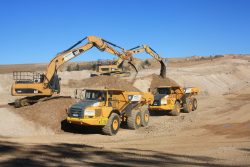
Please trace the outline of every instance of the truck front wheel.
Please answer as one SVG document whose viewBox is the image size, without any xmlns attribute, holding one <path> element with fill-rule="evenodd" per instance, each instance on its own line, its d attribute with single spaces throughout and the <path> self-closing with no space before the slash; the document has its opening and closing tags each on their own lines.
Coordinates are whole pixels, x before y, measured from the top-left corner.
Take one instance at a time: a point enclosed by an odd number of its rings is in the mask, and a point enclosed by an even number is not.
<svg viewBox="0 0 250 167">
<path fill-rule="evenodd" d="M 197 100 L 196 98 L 193 98 L 193 102 L 192 100 L 193 104 L 192 111 L 195 111 L 196 110 L 198 105 Z"/>
<path fill-rule="evenodd" d="M 173 116 L 177 116 L 180 115 L 180 107 L 181 109 L 180 104 L 177 100 L 175 103 L 174 109 L 171 111 L 171 115 Z"/>
<path fill-rule="evenodd" d="M 193 109 L 193 100 L 189 98 L 187 98 L 185 103 L 183 105 L 183 111 L 186 113 L 190 113 Z"/>
<path fill-rule="evenodd" d="M 134 130 L 139 128 L 142 124 L 141 112 L 139 111 L 132 111 L 130 116 L 128 116 L 127 123 L 127 125 L 129 129 L 133 129 Z"/>
<path fill-rule="evenodd" d="M 118 114 L 114 113 L 113 112 L 109 118 L 108 122 L 102 129 L 103 134 L 113 136 L 111 135 L 116 135 L 120 127 L 120 119 Z"/>
</svg>

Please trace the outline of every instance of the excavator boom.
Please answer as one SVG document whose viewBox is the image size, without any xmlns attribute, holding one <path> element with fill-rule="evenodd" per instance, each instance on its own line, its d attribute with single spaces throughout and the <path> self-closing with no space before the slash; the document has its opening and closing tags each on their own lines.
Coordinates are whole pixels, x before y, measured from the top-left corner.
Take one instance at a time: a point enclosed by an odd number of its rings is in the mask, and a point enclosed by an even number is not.
<svg viewBox="0 0 250 167">
<path fill-rule="evenodd" d="M 118 65 L 122 64 L 123 60 L 128 60 L 128 62 L 133 68 L 136 73 L 139 73 L 136 67 L 133 63 L 133 55 L 142 52 L 146 52 L 161 63 L 161 71 L 160 75 L 163 77 L 166 77 L 166 66 L 165 62 L 153 49 L 146 45 L 129 50 L 126 50 L 121 47 L 101 38 L 94 36 L 87 36 L 79 41 L 75 44 L 66 50 L 58 54 L 52 59 L 48 65 L 45 74 L 39 74 L 35 72 L 31 72 L 31 79 L 22 79 L 22 72 L 15 72 L 14 75 L 15 82 L 12 86 L 11 91 L 12 96 L 27 96 L 20 100 L 16 101 L 16 106 L 22 106 L 29 105 L 29 102 L 34 102 L 41 98 L 45 97 L 46 98 L 51 96 L 55 93 L 60 93 L 60 85 L 59 81 L 60 79 L 57 74 L 58 69 L 64 64 L 70 60 L 80 55 L 94 47 L 95 47 L 101 51 L 104 51 L 119 57 Z M 78 47 L 81 43 L 87 39 L 87 43 Z M 118 52 L 115 48 L 119 48 Z M 27 76 L 25 71 L 25 76 Z"/>
<path fill-rule="evenodd" d="M 114 55 L 118 56 L 118 59 L 131 61 L 131 57 L 127 55 L 124 51 L 124 49 L 108 41 L 98 37 L 94 36 L 87 36 L 79 41 L 68 49 L 58 54 L 52 59 L 48 65 L 45 73 L 40 75 L 34 79 L 34 76 L 31 76 L 32 79 L 27 81 L 21 78 L 23 72 L 18 72 L 14 73 L 19 77 L 12 86 L 11 93 L 14 96 L 25 96 L 31 98 L 36 97 L 36 99 L 40 97 L 46 97 L 51 96 L 55 93 L 59 93 L 60 89 L 59 78 L 57 74 L 57 70 L 64 64 L 70 60 L 89 50 L 93 47 L 95 47 L 101 51 L 104 51 Z M 87 39 L 87 43 L 78 47 L 81 43 Z M 118 51 L 114 48 L 119 48 L 120 51 Z M 34 72 L 30 73 L 34 74 Z M 137 71 L 137 69 L 134 70 Z"/>
</svg>

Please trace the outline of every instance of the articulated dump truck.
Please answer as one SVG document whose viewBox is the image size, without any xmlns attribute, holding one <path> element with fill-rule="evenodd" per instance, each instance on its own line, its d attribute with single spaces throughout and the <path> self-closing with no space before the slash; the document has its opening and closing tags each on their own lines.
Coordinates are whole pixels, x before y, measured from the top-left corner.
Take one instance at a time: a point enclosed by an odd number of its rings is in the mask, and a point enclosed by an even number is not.
<svg viewBox="0 0 250 167">
<path fill-rule="evenodd" d="M 153 115 L 157 115 L 158 111 L 170 112 L 170 114 L 174 116 L 178 116 L 180 114 L 181 110 L 184 112 L 188 113 L 197 109 L 197 99 L 194 97 L 200 92 L 199 88 L 193 87 L 186 88 L 182 88 L 178 86 L 162 86 L 156 88 L 156 92 L 154 98 L 154 102 L 149 107 L 150 113 Z"/>
<path fill-rule="evenodd" d="M 115 135 L 118 131 L 120 127 L 121 122 L 126 123 L 129 129 L 137 129 L 142 126 L 147 126 L 149 121 L 149 115 L 148 106 L 152 104 L 154 100 L 154 96 L 149 92 L 145 93 L 141 92 L 132 92 L 114 89 L 86 89 L 82 90 L 77 90 L 75 94 L 81 100 L 77 103 L 68 108 L 67 113 L 68 114 L 67 121 L 68 123 L 81 125 L 84 126 L 98 126 L 102 127 L 103 134 L 108 135 Z"/>
</svg>

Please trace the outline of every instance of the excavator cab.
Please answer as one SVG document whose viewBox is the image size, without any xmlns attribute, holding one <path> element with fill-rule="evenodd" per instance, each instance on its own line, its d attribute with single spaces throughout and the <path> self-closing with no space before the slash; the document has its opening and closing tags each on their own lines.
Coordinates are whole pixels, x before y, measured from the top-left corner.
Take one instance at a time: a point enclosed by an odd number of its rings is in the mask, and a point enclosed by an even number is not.
<svg viewBox="0 0 250 167">
<path fill-rule="evenodd" d="M 13 74 L 13 79 L 15 82 L 16 83 L 42 83 L 44 80 L 44 75 L 37 72 L 27 71 L 14 71 Z"/>
</svg>

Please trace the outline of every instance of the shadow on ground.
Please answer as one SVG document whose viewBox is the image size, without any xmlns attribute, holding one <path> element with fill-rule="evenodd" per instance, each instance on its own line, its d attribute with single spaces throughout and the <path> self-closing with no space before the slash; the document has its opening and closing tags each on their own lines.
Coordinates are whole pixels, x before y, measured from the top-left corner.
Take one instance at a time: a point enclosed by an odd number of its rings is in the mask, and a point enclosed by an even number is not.
<svg viewBox="0 0 250 167">
<path fill-rule="evenodd" d="M 65 120 L 61 121 L 61 130 L 65 132 L 77 134 L 101 134 L 99 135 L 103 134 L 102 131 L 102 127 L 104 126 L 84 126 L 75 124 L 71 124 L 69 123 Z M 120 128 L 123 129 L 127 129 L 127 130 L 129 129 L 126 123 L 124 122 L 123 121 L 120 125 Z"/>
<path fill-rule="evenodd" d="M 142 150 L 130 148 L 110 150 L 100 147 L 95 147 L 87 145 L 81 144 L 76 144 L 60 143 L 48 145 L 47 144 L 41 145 L 22 145 L 17 143 L 0 141 L 0 167 L 25 166 L 34 166 L 38 167 L 55 166 L 60 166 L 64 167 L 73 166 L 137 166 L 167 166 L 165 165 L 174 166 L 224 166 L 214 163 L 215 159 L 210 157 L 202 156 L 192 156 L 173 154 L 149 150 Z"/>
<path fill-rule="evenodd" d="M 83 126 L 74 124 L 70 124 L 65 120 L 64 119 L 61 123 L 61 130 L 65 132 L 79 134 L 102 134 L 102 128 L 98 126 Z"/>
</svg>

